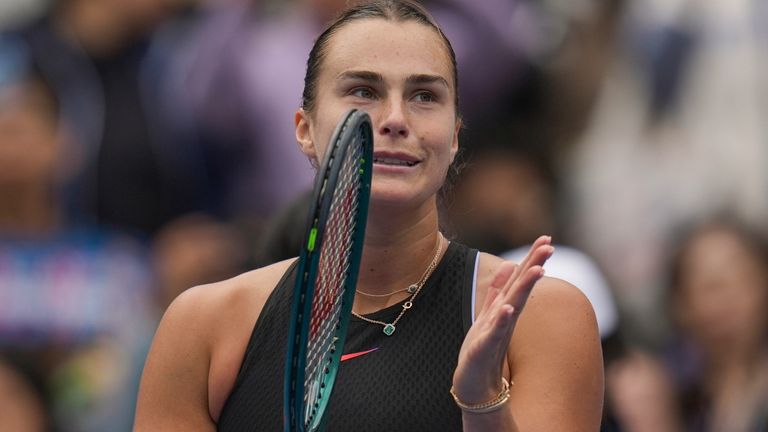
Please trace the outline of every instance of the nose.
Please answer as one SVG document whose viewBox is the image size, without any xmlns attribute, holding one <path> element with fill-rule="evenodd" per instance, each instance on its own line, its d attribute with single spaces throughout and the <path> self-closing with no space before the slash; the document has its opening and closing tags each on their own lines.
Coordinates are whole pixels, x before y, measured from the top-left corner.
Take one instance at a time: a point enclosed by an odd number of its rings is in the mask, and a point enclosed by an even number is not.
<svg viewBox="0 0 768 432">
<path fill-rule="evenodd" d="M 404 101 L 398 100 L 390 100 L 382 114 L 381 122 L 378 128 L 379 134 L 392 137 L 390 138 L 407 138 L 409 133 L 408 121 L 404 104 Z"/>
</svg>

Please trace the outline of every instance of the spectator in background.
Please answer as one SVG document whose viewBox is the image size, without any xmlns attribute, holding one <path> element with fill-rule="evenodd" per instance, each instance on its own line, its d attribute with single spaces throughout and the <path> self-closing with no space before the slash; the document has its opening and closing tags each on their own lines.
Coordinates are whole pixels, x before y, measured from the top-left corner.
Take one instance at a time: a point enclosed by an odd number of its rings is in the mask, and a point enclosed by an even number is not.
<svg viewBox="0 0 768 432">
<path fill-rule="evenodd" d="M 517 147 L 505 135 L 489 139 L 481 139 L 474 142 L 474 146 L 465 156 L 465 167 L 461 170 L 453 190 L 448 196 L 449 220 L 460 239 L 467 244 L 499 254 L 527 244 L 543 232 L 552 232 L 555 239 L 559 237 L 555 211 L 556 179 L 548 166 L 547 155 Z"/>
<path fill-rule="evenodd" d="M 154 239 L 152 245 L 152 259 L 158 284 L 157 301 L 158 312 L 164 311 L 174 298 L 190 287 L 213 281 L 226 279 L 234 276 L 245 266 L 249 259 L 245 243 L 231 225 L 220 222 L 203 214 L 192 214 L 177 219 L 163 229 Z"/>
<path fill-rule="evenodd" d="M 4 65 L 0 82 L 0 240 L 0 353 L 22 353 L 26 362 L 39 364 L 43 382 L 51 396 L 54 431 L 129 431 L 140 369 L 154 322 L 150 268 L 146 250 L 134 241 L 106 230 L 86 225 L 72 225 L 64 215 L 61 193 L 81 165 L 75 143 L 67 138 L 68 128 L 60 115 L 58 100 L 40 72 L 25 61 L 23 41 L 3 40 L 3 48 L 14 46 L 16 55 L 3 55 Z"/>
<path fill-rule="evenodd" d="M 664 328 L 657 320 L 648 320 L 659 308 L 663 292 L 663 251 L 673 227 L 727 208 L 751 223 L 764 227 L 768 210 L 768 137 L 765 78 L 768 68 L 765 2 L 750 0 L 638 0 L 626 2 L 606 78 L 602 82 L 599 97 L 584 134 L 574 135 L 576 144 L 563 170 L 571 199 L 569 236 L 597 258 L 611 279 L 622 282 L 616 285 L 617 297 L 626 313 L 636 340 L 661 339 Z"/>
<path fill-rule="evenodd" d="M 739 222 L 720 220 L 696 226 L 683 238 L 671 261 L 671 275 L 670 310 L 676 331 L 662 363 L 646 355 L 633 355 L 618 363 L 616 369 L 608 371 L 608 389 L 620 423 L 629 431 L 667 431 L 672 430 L 754 432 L 768 430 L 768 295 L 768 246 L 762 233 L 752 231 Z M 658 423 L 659 418 L 666 418 L 666 422 Z"/>
<path fill-rule="evenodd" d="M 155 53 L 151 38 L 152 32 L 183 5 L 183 0 L 116 0 L 62 0 L 52 5 L 49 13 L 40 20 L 13 32 L 25 41 L 31 59 L 50 83 L 59 100 L 62 116 L 66 118 L 82 157 L 83 168 L 70 184 L 67 193 L 67 211 L 74 218 L 111 226 L 143 236 L 153 235 L 163 224 L 188 211 L 209 209 L 212 195 L 202 150 L 191 137 L 172 134 L 173 123 L 169 121 L 169 111 L 184 111 L 184 106 L 169 107 L 162 103 L 164 66 Z"/>
</svg>

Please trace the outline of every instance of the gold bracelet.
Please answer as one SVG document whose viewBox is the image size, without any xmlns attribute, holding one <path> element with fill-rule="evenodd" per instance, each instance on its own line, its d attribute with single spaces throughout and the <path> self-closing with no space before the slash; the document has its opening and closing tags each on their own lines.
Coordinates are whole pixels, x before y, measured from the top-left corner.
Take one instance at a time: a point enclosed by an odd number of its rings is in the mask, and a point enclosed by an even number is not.
<svg viewBox="0 0 768 432">
<path fill-rule="evenodd" d="M 499 409 L 510 399 L 510 383 L 503 377 L 501 378 L 503 387 L 500 393 L 496 397 L 489 401 L 478 404 L 468 404 L 461 401 L 455 392 L 453 387 L 451 387 L 450 392 L 456 404 L 461 410 L 472 413 L 488 413 Z M 511 385 L 515 385 L 513 381 Z"/>
</svg>

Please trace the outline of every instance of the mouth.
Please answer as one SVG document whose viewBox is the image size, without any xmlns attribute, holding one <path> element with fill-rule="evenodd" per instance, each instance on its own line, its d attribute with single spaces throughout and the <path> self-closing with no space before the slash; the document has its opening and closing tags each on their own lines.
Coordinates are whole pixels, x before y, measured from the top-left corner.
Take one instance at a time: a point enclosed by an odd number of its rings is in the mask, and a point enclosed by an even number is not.
<svg viewBox="0 0 768 432">
<path fill-rule="evenodd" d="M 373 163 L 377 165 L 397 167 L 412 167 L 418 165 L 421 161 L 417 158 L 409 154 L 402 152 L 378 151 L 373 154 Z"/>
<path fill-rule="evenodd" d="M 373 162 L 375 164 L 393 166 L 404 166 L 411 167 L 416 165 L 420 162 L 416 161 L 413 161 L 394 158 L 374 157 Z"/>
</svg>

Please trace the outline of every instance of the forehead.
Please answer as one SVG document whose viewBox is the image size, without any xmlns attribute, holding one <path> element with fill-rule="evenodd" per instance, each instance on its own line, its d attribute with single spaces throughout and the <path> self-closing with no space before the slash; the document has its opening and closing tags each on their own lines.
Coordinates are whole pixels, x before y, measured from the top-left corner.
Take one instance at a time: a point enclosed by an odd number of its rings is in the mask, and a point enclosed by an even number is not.
<svg viewBox="0 0 768 432">
<path fill-rule="evenodd" d="M 378 18 L 367 18 L 350 22 L 339 29 L 329 40 L 324 61 L 324 73 L 335 76 L 347 70 L 364 70 L 378 72 L 384 75 L 393 74 L 409 75 L 416 74 L 440 75 L 453 85 L 452 65 L 447 48 L 438 32 L 428 25 L 414 21 L 395 21 Z"/>
</svg>

